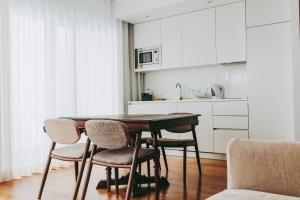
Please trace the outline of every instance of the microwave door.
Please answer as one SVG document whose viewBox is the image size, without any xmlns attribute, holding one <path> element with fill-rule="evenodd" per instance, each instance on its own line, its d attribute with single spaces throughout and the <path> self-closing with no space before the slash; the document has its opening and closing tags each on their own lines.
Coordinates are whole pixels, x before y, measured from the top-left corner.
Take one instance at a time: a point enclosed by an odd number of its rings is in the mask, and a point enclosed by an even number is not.
<svg viewBox="0 0 300 200">
<path fill-rule="evenodd" d="M 147 51 L 149 52 L 140 52 L 139 55 L 139 65 L 143 65 L 152 64 L 152 59 L 153 61 L 152 55 L 152 51 Z"/>
</svg>

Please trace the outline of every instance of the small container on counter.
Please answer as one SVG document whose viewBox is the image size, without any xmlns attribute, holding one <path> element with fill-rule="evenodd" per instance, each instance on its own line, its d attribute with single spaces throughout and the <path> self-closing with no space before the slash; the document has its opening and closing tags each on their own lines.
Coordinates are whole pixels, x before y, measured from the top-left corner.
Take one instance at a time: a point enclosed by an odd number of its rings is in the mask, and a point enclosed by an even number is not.
<svg viewBox="0 0 300 200">
<path fill-rule="evenodd" d="M 142 100 L 143 101 L 152 101 L 153 99 L 153 94 L 151 90 L 149 89 L 148 89 L 143 93 L 141 94 Z"/>
</svg>

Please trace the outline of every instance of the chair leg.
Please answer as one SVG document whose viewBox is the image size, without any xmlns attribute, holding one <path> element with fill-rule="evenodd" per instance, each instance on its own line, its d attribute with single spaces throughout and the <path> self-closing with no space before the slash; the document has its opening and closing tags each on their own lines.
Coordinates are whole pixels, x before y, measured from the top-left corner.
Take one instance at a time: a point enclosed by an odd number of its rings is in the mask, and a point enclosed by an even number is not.
<svg viewBox="0 0 300 200">
<path fill-rule="evenodd" d="M 106 169 L 107 181 L 106 179 L 107 183 L 107 191 L 110 192 L 111 190 L 111 167 L 107 167 Z"/>
<path fill-rule="evenodd" d="M 161 147 L 163 157 L 166 170 L 167 172 L 168 170 L 168 166 L 167 159 L 164 147 Z"/>
<path fill-rule="evenodd" d="M 84 155 L 82 161 L 80 169 L 79 174 L 77 177 L 77 180 L 73 196 L 73 200 L 76 200 L 78 193 L 82 178 L 86 162 L 87 158 L 88 158 L 88 154 L 90 145 L 90 141 L 88 137 L 86 144 Z"/>
<path fill-rule="evenodd" d="M 156 154 L 153 160 L 154 162 L 155 181 L 155 199 L 158 200 L 159 198 L 160 186 L 159 181 L 160 183 L 160 171 L 159 156 L 159 151 L 157 156 Z"/>
<path fill-rule="evenodd" d="M 74 162 L 75 174 L 75 181 L 77 181 L 78 175 L 78 161 L 76 161 Z"/>
<path fill-rule="evenodd" d="M 133 187 L 134 183 L 134 180 L 136 173 L 137 164 L 133 165 L 132 166 L 130 172 L 128 183 L 126 194 L 125 200 L 130 200 Z"/>
<path fill-rule="evenodd" d="M 199 153 L 198 144 L 196 135 L 195 126 L 193 126 L 192 130 L 193 138 L 196 144 L 195 145 L 195 149 L 197 161 L 198 169 L 199 174 L 202 175 L 201 165 Z"/>
<path fill-rule="evenodd" d="M 142 175 L 142 164 L 139 164 L 138 169 L 139 174 Z"/>
<path fill-rule="evenodd" d="M 118 184 L 119 176 L 119 172 L 118 168 L 114 168 L 115 172 L 115 180 L 116 194 L 119 194 L 119 182 Z"/>
<path fill-rule="evenodd" d="M 56 143 L 54 142 L 53 142 L 51 147 L 50 150 L 48 157 L 48 158 L 44 171 L 42 180 L 38 196 L 38 199 L 41 199 L 42 194 L 44 187 L 47 177 L 49 169 L 51 162 L 51 154 L 53 150 L 55 147 Z"/>
<path fill-rule="evenodd" d="M 166 171 L 168 171 L 168 165 L 165 151 L 164 147 L 161 147 L 162 152 L 165 165 Z M 161 131 L 158 131 L 158 134 L 159 138 L 163 138 L 162 137 Z"/>
<path fill-rule="evenodd" d="M 81 199 L 82 200 L 86 199 L 85 198 L 88 186 L 91 173 L 93 165 L 93 160 L 92 160 L 94 153 L 96 150 L 97 146 L 95 145 L 93 145 L 92 151 L 91 153 L 90 160 L 87 171 L 86 176 L 85 182 L 83 188 Z"/>
<path fill-rule="evenodd" d="M 195 145 L 195 150 L 197 162 L 198 167 L 198 171 L 201 176 L 202 174 L 202 172 L 200 159 L 198 147 L 199 146 Z"/>
<path fill-rule="evenodd" d="M 147 164 L 147 175 L 149 179 L 151 176 L 150 166 L 150 162 L 148 159 Z M 146 147 L 148 149 L 149 149 L 149 145 L 147 142 Z"/>
<path fill-rule="evenodd" d="M 183 154 L 183 177 L 184 185 L 186 185 L 186 165 L 187 153 L 187 149 L 188 148 L 184 147 Z"/>
</svg>

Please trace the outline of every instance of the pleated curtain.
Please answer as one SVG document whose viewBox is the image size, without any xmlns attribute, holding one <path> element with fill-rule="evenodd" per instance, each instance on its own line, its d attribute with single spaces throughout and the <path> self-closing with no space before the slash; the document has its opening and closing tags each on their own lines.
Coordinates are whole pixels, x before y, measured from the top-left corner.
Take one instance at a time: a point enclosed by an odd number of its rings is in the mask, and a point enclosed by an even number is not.
<svg viewBox="0 0 300 200">
<path fill-rule="evenodd" d="M 65 116 L 117 114 L 123 111 L 122 92 L 122 70 L 118 63 L 118 38 L 117 29 L 118 23 L 111 11 L 111 0 L 0 0 L 0 113 L 0 182 L 42 171 L 49 148 L 50 141 L 42 129 L 44 119 Z"/>
</svg>

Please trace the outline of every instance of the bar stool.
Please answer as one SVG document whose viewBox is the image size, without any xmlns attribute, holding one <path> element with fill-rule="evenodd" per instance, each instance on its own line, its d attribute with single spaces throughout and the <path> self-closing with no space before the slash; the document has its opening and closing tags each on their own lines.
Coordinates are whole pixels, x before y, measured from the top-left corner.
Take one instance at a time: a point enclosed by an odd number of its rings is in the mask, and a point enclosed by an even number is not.
<svg viewBox="0 0 300 200">
<path fill-rule="evenodd" d="M 82 126 L 77 122 L 72 120 L 64 119 L 47 119 L 44 123 L 44 132 L 49 136 L 52 141 L 52 143 L 43 175 L 43 176 L 38 196 L 38 199 L 41 199 L 42 194 L 47 177 L 52 158 L 55 159 L 65 161 L 69 161 L 74 162 L 75 170 L 75 181 L 81 180 L 81 179 L 86 161 L 89 155 L 89 151 L 90 141 L 91 140 L 87 139 L 86 144 L 82 143 L 77 143 L 79 140 L 84 129 L 80 127 Z M 56 144 L 61 144 L 68 145 L 63 147 L 55 148 Z M 78 175 L 78 163 L 82 161 L 81 168 Z"/>
<path fill-rule="evenodd" d="M 108 169 L 113 168 L 117 169 L 120 168 L 130 168 L 130 174 L 126 194 L 126 200 L 129 200 L 131 197 L 137 166 L 142 163 L 150 160 L 154 160 L 155 178 L 155 195 L 157 200 L 158 200 L 159 196 L 159 151 L 155 151 L 154 149 L 146 149 L 140 147 L 141 133 L 136 133 L 137 135 L 134 147 L 130 144 L 130 135 L 125 124 L 120 122 L 108 120 L 91 120 L 87 121 L 85 125 L 88 137 L 89 137 L 93 145 L 85 181 L 82 194 L 81 200 L 85 199 L 87 189 L 93 165 L 95 164 L 107 167 Z M 115 175 L 117 194 L 118 192 L 118 172 Z M 107 170 L 107 184 L 110 185 L 110 177 L 109 170 Z M 97 153 L 95 151 L 97 147 L 101 148 L 106 149 Z M 78 181 L 77 184 L 81 184 Z"/>
</svg>

